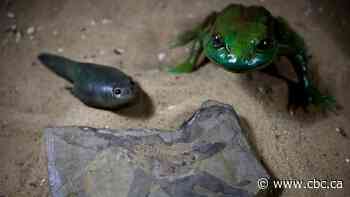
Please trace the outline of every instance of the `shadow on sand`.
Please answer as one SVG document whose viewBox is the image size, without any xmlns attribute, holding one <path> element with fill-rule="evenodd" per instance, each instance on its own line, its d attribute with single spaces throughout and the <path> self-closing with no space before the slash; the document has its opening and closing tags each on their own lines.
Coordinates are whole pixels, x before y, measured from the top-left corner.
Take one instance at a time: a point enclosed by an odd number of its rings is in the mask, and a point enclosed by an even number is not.
<svg viewBox="0 0 350 197">
<path fill-rule="evenodd" d="M 115 113 L 119 115 L 127 117 L 133 119 L 149 119 L 154 114 L 155 108 L 152 100 L 148 94 L 141 88 L 140 87 L 139 96 L 134 102 L 129 104 L 129 105 L 117 110 L 113 111 Z"/>
</svg>

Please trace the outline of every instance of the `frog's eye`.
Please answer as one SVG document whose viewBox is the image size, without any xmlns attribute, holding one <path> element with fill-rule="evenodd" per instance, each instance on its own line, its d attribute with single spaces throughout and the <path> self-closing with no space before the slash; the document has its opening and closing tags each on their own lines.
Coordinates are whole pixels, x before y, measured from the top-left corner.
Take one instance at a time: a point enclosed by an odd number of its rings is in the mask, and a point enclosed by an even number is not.
<svg viewBox="0 0 350 197">
<path fill-rule="evenodd" d="M 260 50 L 264 50 L 272 48 L 274 45 L 274 44 L 273 40 L 272 40 L 268 38 L 266 39 L 261 40 L 257 46 L 257 49 Z"/>
<path fill-rule="evenodd" d="M 221 48 L 225 46 L 225 44 L 223 40 L 219 34 L 214 34 L 212 37 L 212 39 L 213 47 L 219 49 L 217 48 Z"/>
</svg>

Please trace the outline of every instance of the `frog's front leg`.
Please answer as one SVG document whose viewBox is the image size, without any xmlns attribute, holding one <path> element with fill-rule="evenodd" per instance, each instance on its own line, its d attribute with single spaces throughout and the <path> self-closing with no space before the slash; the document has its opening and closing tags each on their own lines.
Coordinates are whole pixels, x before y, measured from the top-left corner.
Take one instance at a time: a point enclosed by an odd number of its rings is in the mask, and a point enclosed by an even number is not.
<svg viewBox="0 0 350 197">
<path fill-rule="evenodd" d="M 306 55 L 297 53 L 292 55 L 287 56 L 291 62 L 298 79 L 298 83 L 288 83 L 289 89 L 289 108 L 302 106 L 305 110 L 307 106 L 312 105 L 323 108 L 333 108 L 335 104 L 335 98 L 331 96 L 323 95 L 314 85 L 311 79 L 310 74 L 308 68 L 308 58 Z"/>
<path fill-rule="evenodd" d="M 313 105 L 317 107 L 328 108 L 333 108 L 335 105 L 335 101 L 334 97 L 330 96 L 322 95 L 318 89 L 314 85 L 311 79 L 310 74 L 308 68 L 308 59 L 306 47 L 303 38 L 296 33 L 287 23 L 284 19 L 278 17 L 275 21 L 274 32 L 280 46 L 279 55 L 282 56 L 286 56 L 290 60 L 292 64 L 298 80 L 297 82 L 287 81 L 289 88 L 289 108 L 303 107 L 305 110 L 309 105 Z"/>
<path fill-rule="evenodd" d="M 304 108 L 305 110 L 308 105 L 313 103 L 314 96 L 311 91 L 312 86 L 308 74 L 307 60 L 305 56 L 301 54 L 292 54 L 287 56 L 288 58 L 291 62 L 296 75 L 297 75 L 298 82 L 294 83 L 295 82 L 288 82 L 289 93 L 289 97 L 288 108 L 291 108 L 300 106 Z"/>
<path fill-rule="evenodd" d="M 200 63 L 201 62 L 199 61 L 204 59 L 202 43 L 201 42 L 199 39 L 196 39 L 193 43 L 191 48 L 189 57 L 182 63 L 179 64 L 173 68 L 169 69 L 169 72 L 175 74 L 192 72 Z"/>
<path fill-rule="evenodd" d="M 290 61 L 297 77 L 298 82 L 291 81 L 287 81 L 289 92 L 289 96 L 288 107 L 291 111 L 296 108 L 301 107 L 306 110 L 308 106 L 313 105 L 316 107 L 320 107 L 323 109 L 330 109 L 334 108 L 335 104 L 335 98 L 331 96 L 321 94 L 321 92 L 315 87 L 311 78 L 310 73 L 308 69 L 308 58 L 306 54 L 305 49 L 300 51 L 292 50 L 288 52 L 290 53 L 285 54 Z"/>
<path fill-rule="evenodd" d="M 191 30 L 185 32 L 179 35 L 177 41 L 172 44 L 171 47 L 183 46 L 191 42 L 192 42 L 192 46 L 191 48 L 189 57 L 182 63 L 177 65 L 176 67 L 170 69 L 169 72 L 174 73 L 187 73 L 192 71 L 198 66 L 206 59 L 203 52 L 202 40 L 203 32 L 205 32 L 210 31 L 211 27 L 217 16 L 217 12 L 213 12 L 208 16 L 205 19 L 202 23 L 195 28 Z"/>
</svg>

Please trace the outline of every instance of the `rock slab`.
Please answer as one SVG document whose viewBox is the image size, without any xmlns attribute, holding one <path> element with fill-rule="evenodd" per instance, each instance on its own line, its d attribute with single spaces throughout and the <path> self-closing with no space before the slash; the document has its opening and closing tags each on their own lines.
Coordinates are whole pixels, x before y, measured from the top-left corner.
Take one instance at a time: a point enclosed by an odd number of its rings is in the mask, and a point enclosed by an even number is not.
<svg viewBox="0 0 350 197">
<path fill-rule="evenodd" d="M 232 106 L 212 101 L 206 101 L 201 106 L 177 131 L 165 131 L 157 129 L 101 129 L 82 127 L 62 127 L 46 128 L 44 136 L 48 161 L 49 185 L 53 197 L 137 197 L 207 197 L 211 196 L 234 197 L 249 197 L 258 195 L 257 180 L 262 177 L 271 178 L 266 169 L 262 166 L 254 153 L 245 136 L 245 132 L 240 125 L 239 117 Z"/>
</svg>

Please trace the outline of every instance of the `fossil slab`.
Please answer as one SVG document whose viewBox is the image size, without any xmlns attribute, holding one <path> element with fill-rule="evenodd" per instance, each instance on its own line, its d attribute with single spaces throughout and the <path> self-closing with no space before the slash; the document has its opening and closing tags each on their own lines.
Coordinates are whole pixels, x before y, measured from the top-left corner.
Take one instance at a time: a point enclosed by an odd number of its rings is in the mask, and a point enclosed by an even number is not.
<svg viewBox="0 0 350 197">
<path fill-rule="evenodd" d="M 245 131 L 241 128 L 238 115 L 231 106 L 213 101 L 207 101 L 176 131 L 166 131 L 155 129 L 101 129 L 81 127 L 64 127 L 46 128 L 44 137 L 47 149 L 49 180 L 50 189 L 53 197 L 86 197 L 90 196 L 109 197 L 191 197 L 227 196 L 247 197 L 254 196 L 258 193 L 257 180 L 262 177 L 270 178 L 269 174 L 256 157 L 245 136 Z"/>
</svg>

